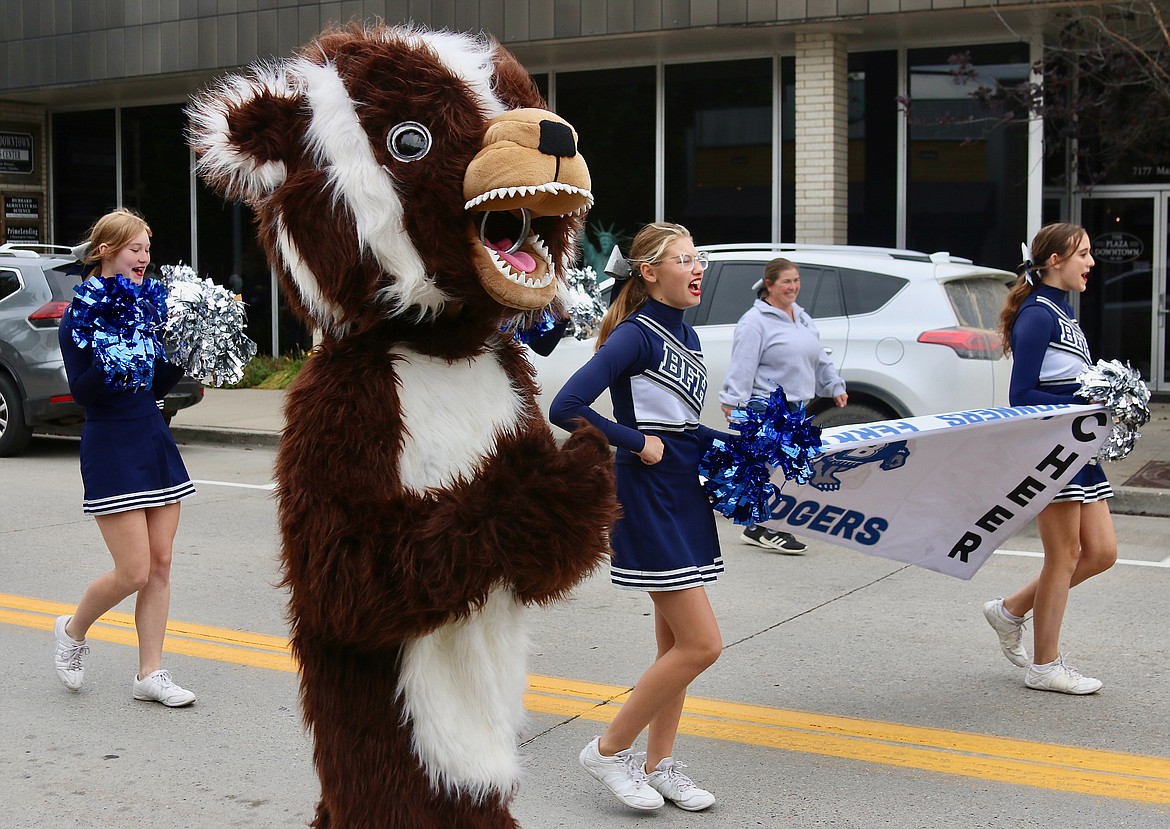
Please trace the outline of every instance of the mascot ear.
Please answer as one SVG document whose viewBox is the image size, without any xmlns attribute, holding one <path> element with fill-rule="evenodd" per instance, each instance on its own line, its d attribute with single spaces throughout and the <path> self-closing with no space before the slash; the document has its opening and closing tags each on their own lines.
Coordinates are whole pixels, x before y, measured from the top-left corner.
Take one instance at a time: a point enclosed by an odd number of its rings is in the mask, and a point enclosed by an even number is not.
<svg viewBox="0 0 1170 829">
<path fill-rule="evenodd" d="M 493 89 L 502 104 L 508 109 L 537 108 L 547 108 L 546 103 L 540 93 L 536 83 L 515 57 L 493 40 L 494 54 L 494 66 Z"/>
<path fill-rule="evenodd" d="M 251 203 L 264 199 L 284 183 L 290 162 L 302 154 L 304 96 L 298 79 L 284 63 L 253 66 L 247 75 L 228 75 L 195 97 L 186 110 L 189 118 L 188 139 L 197 156 L 196 170 L 211 187 L 228 199 L 239 198 Z"/>
</svg>

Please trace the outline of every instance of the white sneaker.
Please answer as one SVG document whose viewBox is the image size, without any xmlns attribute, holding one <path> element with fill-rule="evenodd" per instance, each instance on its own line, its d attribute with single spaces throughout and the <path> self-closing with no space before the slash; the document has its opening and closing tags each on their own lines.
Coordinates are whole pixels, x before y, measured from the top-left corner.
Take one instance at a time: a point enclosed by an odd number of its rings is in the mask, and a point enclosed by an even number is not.
<svg viewBox="0 0 1170 829">
<path fill-rule="evenodd" d="M 195 701 L 196 695 L 174 683 L 168 670 L 163 669 L 154 672 L 142 679 L 136 678 L 133 684 L 133 696 L 135 700 L 152 701 L 157 701 L 168 707 L 180 707 L 188 705 Z"/>
<path fill-rule="evenodd" d="M 610 790 L 620 802 L 634 809 L 645 811 L 657 810 L 664 805 L 663 797 L 649 784 L 640 761 L 630 748 L 611 756 L 601 755 L 598 749 L 599 737 L 595 737 L 580 753 L 579 762 L 586 771 Z"/>
<path fill-rule="evenodd" d="M 997 634 L 1003 654 L 1015 665 L 1019 667 L 1026 667 L 1030 665 L 1031 661 L 1026 649 L 1022 643 L 1022 636 L 1024 629 L 1024 620 L 1014 621 L 1007 617 L 1002 598 L 998 598 L 987 602 L 983 606 L 983 612 L 986 619 Z"/>
<path fill-rule="evenodd" d="M 1094 693 L 1104 686 L 1099 679 L 1083 676 L 1078 670 L 1065 664 L 1063 656 L 1058 656 L 1056 661 L 1044 666 L 1030 665 L 1025 677 L 1025 683 L 1027 687 L 1038 690 L 1044 690 L 1076 695 L 1085 695 Z"/>
<path fill-rule="evenodd" d="M 84 673 L 83 658 L 91 651 L 85 641 L 74 641 L 65 631 L 66 625 L 72 619 L 71 614 L 57 617 L 54 627 L 55 644 L 54 653 L 54 664 L 58 678 L 69 690 L 78 690 L 82 685 Z"/>
<path fill-rule="evenodd" d="M 664 799 L 672 802 L 678 807 L 688 811 L 700 811 L 708 808 L 715 803 L 715 797 L 710 792 L 700 788 L 681 770 L 687 766 L 668 757 L 661 760 L 655 771 L 648 775 L 648 782 Z"/>
</svg>

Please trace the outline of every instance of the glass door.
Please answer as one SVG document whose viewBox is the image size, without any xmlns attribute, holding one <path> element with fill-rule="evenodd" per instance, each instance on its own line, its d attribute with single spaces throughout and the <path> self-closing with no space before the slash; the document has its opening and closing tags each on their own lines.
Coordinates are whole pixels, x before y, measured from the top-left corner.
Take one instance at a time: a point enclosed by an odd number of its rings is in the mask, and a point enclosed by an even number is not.
<svg viewBox="0 0 1170 829">
<path fill-rule="evenodd" d="M 1154 276 L 1156 284 L 1160 285 L 1157 299 L 1158 335 L 1160 343 L 1155 350 L 1161 362 L 1157 374 L 1157 382 L 1150 385 L 1157 391 L 1170 389 L 1170 336 L 1167 336 L 1167 318 L 1170 313 L 1170 188 L 1162 191 L 1158 200 L 1160 233 L 1161 247 L 1154 260 Z"/>
<path fill-rule="evenodd" d="M 1154 389 L 1170 388 L 1170 378 L 1167 374 L 1166 311 L 1166 193 L 1121 191 L 1113 193 L 1097 190 L 1094 195 L 1078 197 L 1079 223 L 1085 227 L 1091 239 L 1096 263 L 1086 291 L 1079 296 L 1078 316 L 1095 359 L 1118 360 L 1132 364 Z"/>
</svg>

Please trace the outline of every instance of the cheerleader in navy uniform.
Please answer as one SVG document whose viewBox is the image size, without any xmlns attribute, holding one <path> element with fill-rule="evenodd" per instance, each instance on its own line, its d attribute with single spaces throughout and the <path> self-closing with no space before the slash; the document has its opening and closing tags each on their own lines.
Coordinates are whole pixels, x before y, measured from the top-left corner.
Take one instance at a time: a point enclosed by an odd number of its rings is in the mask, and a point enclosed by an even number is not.
<svg viewBox="0 0 1170 829">
<path fill-rule="evenodd" d="M 142 388 L 112 381 L 95 353 L 95 331 L 86 332 L 77 317 L 78 298 L 62 318 L 59 338 L 72 395 L 85 409 L 86 418 L 79 452 L 84 491 L 83 512 L 94 516 L 114 563 L 113 569 L 91 582 L 73 614 L 56 618 L 54 662 L 58 678 L 73 691 L 82 685 L 88 628 L 102 615 L 131 594 L 137 593 L 134 615 L 139 645 L 139 671 L 131 687 L 134 699 L 156 701 L 172 708 L 191 704 L 196 695 L 176 685 L 161 664 L 163 644 L 169 610 L 172 548 L 180 515 L 179 501 L 195 491 L 162 415 L 159 402 L 182 376 L 182 370 L 159 357 L 144 374 L 150 384 Z M 102 217 L 94 225 L 83 249 L 91 290 L 109 288 L 96 281 L 123 277 L 132 283 L 134 310 L 143 319 L 161 324 L 164 310 L 149 303 L 142 282 L 150 258 L 150 229 L 139 215 L 121 208 Z"/>
<path fill-rule="evenodd" d="M 1017 666 L 1028 668 L 1025 678 L 1026 687 L 1070 694 L 1092 694 L 1104 684 L 1066 664 L 1059 648 L 1060 631 L 1070 588 L 1110 568 L 1117 559 L 1117 542 L 1107 499 L 1114 494 L 1098 462 L 1086 465 L 1036 518 L 1045 557 L 1039 576 L 1009 597 L 986 602 L 984 616 L 996 632 L 1005 656 Z M 1043 227 L 1033 240 L 1032 253 L 1021 266 L 1021 277 L 1011 291 L 1001 315 L 1001 334 L 1006 350 L 1014 355 L 1010 389 L 1011 406 L 1087 402 L 1076 395 L 1078 375 L 1092 364 L 1087 343 L 1066 297 L 1069 291 L 1084 292 L 1094 261 L 1087 232 L 1078 225 L 1059 223 Z M 1031 660 L 1022 642 L 1024 617 L 1031 610 L 1034 626 L 1034 652 Z"/>
<path fill-rule="evenodd" d="M 689 683 L 717 660 L 722 648 L 721 635 L 704 586 L 724 570 L 712 511 L 698 478 L 697 466 L 717 432 L 698 423 L 708 383 L 696 332 L 682 319 L 684 310 L 699 303 L 706 256 L 697 252 L 689 232 L 680 225 L 664 223 L 645 226 L 632 241 L 629 263 L 631 272 L 601 324 L 595 356 L 571 378 L 552 403 L 549 419 L 568 430 L 583 420 L 600 428 L 617 449 L 615 469 L 622 516 L 612 529 L 611 581 L 619 588 L 648 591 L 653 603 L 658 658 L 642 676 L 605 733 L 591 741 L 580 754 L 581 765 L 626 805 L 639 810 L 658 809 L 668 800 L 688 811 L 704 810 L 715 802 L 711 793 L 696 786 L 673 758 L 673 745 Z M 591 409 L 592 402 L 608 387 L 616 420 L 606 419 Z M 645 762 L 631 748 L 646 727 L 649 731 Z"/>
</svg>

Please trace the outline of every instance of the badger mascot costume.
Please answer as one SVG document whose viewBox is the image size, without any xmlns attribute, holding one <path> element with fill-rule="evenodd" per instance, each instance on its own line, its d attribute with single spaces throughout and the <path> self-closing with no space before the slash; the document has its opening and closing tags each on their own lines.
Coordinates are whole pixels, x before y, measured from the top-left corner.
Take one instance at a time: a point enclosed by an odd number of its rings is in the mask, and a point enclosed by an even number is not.
<svg viewBox="0 0 1170 829">
<path fill-rule="evenodd" d="M 292 649 L 300 664 L 303 717 L 312 733 L 321 797 L 313 825 L 321 829 L 515 827 L 508 806 L 518 783 L 517 735 L 522 727 L 526 645 L 523 606 L 561 598 L 607 554 L 607 531 L 617 512 L 606 441 L 596 430 L 579 430 L 559 450 L 535 402 L 536 386 L 521 345 L 500 330 L 505 323 L 552 307 L 591 196 L 589 175 L 570 125 L 547 110 L 528 74 L 508 52 L 487 38 L 377 25 L 327 31 L 286 61 L 259 65 L 222 80 L 195 98 L 188 112 L 199 174 L 224 197 L 244 199 L 255 211 L 261 241 L 296 314 L 322 332 L 323 340 L 288 393 L 277 471 L 284 582 L 289 589 Z"/>
</svg>

